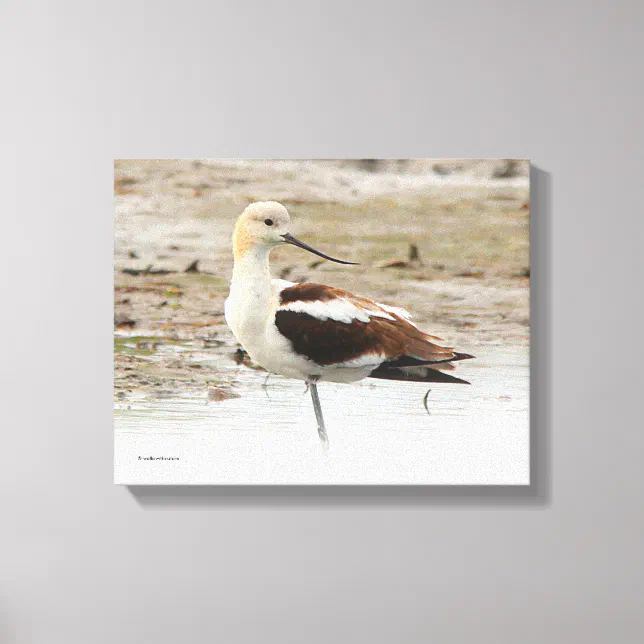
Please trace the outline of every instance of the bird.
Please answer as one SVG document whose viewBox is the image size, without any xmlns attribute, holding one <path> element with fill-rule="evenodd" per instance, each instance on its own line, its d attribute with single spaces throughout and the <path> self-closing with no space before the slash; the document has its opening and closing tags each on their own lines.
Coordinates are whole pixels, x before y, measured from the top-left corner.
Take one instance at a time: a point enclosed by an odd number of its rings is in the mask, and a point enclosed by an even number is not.
<svg viewBox="0 0 644 644">
<path fill-rule="evenodd" d="M 232 236 L 233 268 L 229 294 L 225 302 L 225 319 L 234 336 L 253 361 L 270 373 L 305 381 L 310 391 L 322 446 L 328 450 L 329 442 L 317 388 L 318 382 L 352 383 L 367 377 L 403 381 L 471 384 L 446 372 L 454 369 L 453 362 L 475 357 L 438 344 L 442 339 L 419 330 L 405 309 L 380 303 L 335 287 L 310 282 L 298 283 L 270 277 L 269 255 L 276 246 L 293 245 L 332 262 L 351 266 L 357 263 L 333 258 L 291 235 L 291 219 L 286 206 L 274 201 L 262 201 L 249 204 L 237 219 Z"/>
</svg>

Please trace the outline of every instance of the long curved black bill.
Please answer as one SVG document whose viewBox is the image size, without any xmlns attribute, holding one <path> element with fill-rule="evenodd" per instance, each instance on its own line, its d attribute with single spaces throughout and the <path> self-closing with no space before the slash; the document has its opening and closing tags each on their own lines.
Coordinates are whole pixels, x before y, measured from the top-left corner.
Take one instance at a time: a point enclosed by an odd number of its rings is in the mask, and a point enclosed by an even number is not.
<svg viewBox="0 0 644 644">
<path fill-rule="evenodd" d="M 325 259 L 338 263 L 342 264 L 357 265 L 358 263 L 346 261 L 334 258 L 327 255 L 313 248 L 307 244 L 299 240 L 288 233 L 281 235 L 285 242 L 292 245 L 299 247 Z"/>
</svg>

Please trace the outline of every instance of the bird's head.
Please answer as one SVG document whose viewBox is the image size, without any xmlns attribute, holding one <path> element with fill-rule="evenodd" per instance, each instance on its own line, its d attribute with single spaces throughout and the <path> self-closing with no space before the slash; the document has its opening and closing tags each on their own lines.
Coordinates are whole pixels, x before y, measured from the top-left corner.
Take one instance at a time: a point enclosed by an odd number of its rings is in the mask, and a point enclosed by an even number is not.
<svg viewBox="0 0 644 644">
<path fill-rule="evenodd" d="M 241 257 L 249 250 L 256 247 L 262 247 L 270 249 L 281 244 L 289 244 L 297 246 L 328 260 L 343 264 L 354 264 L 356 263 L 341 260 L 328 256 L 296 238 L 290 233 L 291 221 L 288 211 L 282 204 L 272 201 L 254 203 L 247 206 L 236 222 L 233 237 L 233 249 L 235 258 Z"/>
</svg>

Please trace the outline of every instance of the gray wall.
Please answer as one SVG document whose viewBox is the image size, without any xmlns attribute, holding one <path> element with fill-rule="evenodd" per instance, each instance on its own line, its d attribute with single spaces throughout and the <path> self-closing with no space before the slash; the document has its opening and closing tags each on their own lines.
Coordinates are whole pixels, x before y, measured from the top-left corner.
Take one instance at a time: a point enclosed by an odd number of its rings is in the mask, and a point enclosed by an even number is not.
<svg viewBox="0 0 644 644">
<path fill-rule="evenodd" d="M 0 574 L 0 641 L 57 644 L 209 642 L 635 642 L 643 638 L 642 503 L 642 321 L 642 116 L 643 4 L 578 2 L 260 3 L 128 3 L 34 2 L 5 7 L 0 44 L 4 79 L 2 230 L 2 356 L 0 364 L 2 408 Z M 530 157 L 534 164 L 534 328 L 533 463 L 536 483 L 527 491 L 507 489 L 130 489 L 112 486 L 111 377 L 112 158 L 202 156 L 413 156 Z"/>
</svg>

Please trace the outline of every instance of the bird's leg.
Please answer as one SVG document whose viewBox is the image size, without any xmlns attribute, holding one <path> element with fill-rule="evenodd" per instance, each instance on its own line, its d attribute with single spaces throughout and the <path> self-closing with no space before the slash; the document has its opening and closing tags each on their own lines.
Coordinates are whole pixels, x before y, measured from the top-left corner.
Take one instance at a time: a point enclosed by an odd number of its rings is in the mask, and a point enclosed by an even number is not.
<svg viewBox="0 0 644 644">
<path fill-rule="evenodd" d="M 311 395 L 318 425 L 318 431 L 319 437 L 325 450 L 328 449 L 329 445 L 328 437 L 326 431 L 317 389 L 316 381 L 312 380 L 310 384 Z"/>
<path fill-rule="evenodd" d="M 267 397 L 268 398 L 270 399 L 270 397 L 268 393 L 268 381 L 270 377 L 271 373 L 269 372 L 267 375 L 262 387 L 264 390 Z"/>
</svg>

